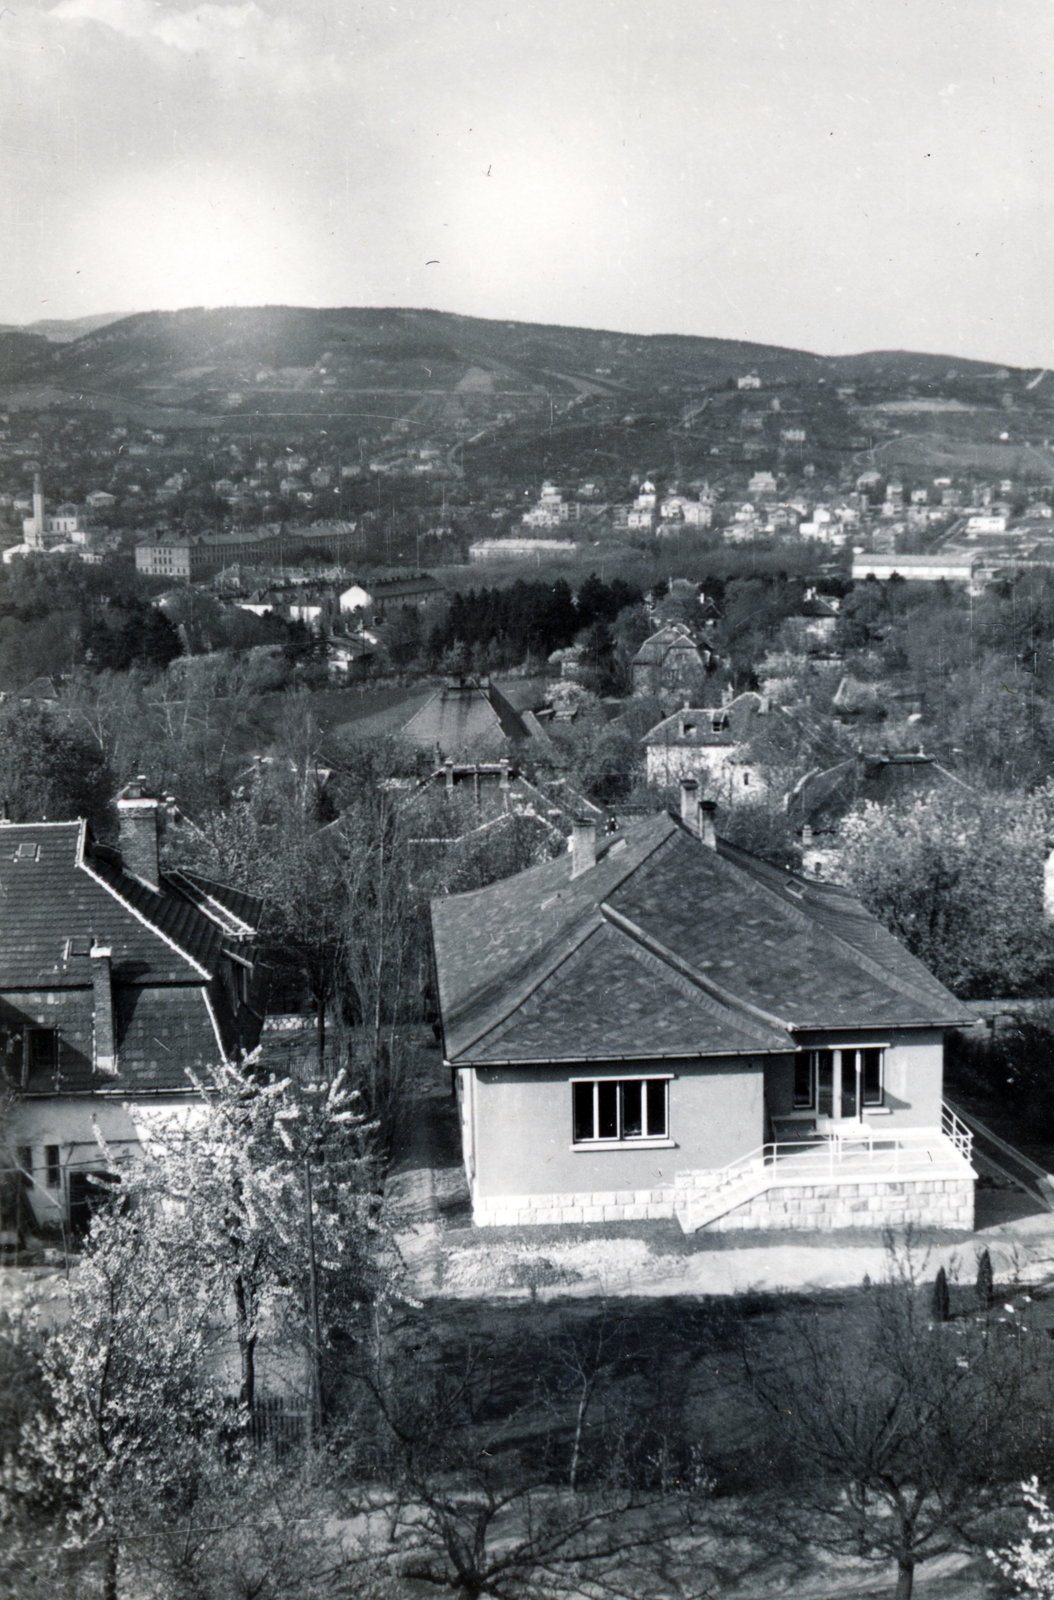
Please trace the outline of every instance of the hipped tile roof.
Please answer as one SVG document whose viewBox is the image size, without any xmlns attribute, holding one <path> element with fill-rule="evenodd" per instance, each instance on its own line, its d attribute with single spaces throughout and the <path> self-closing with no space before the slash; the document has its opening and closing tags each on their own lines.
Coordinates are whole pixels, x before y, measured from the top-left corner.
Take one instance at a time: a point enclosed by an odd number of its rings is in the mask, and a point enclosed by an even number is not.
<svg viewBox="0 0 1054 1600">
<path fill-rule="evenodd" d="M 572 879 L 570 854 L 478 891 L 432 901 L 433 935 L 446 1056 L 457 1065 L 755 1054 L 793 1051 L 809 1033 L 958 1025 L 968 1020 L 964 1006 L 847 892 L 773 867 L 722 841 L 711 849 L 665 812 L 627 829 L 598 848 L 596 865 Z"/>
</svg>

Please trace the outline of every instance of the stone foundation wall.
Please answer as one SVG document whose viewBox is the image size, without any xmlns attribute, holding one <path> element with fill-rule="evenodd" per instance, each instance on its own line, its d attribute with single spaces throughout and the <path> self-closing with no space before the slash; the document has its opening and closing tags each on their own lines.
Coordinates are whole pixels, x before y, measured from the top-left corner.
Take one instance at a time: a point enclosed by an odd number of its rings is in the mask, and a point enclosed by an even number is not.
<svg viewBox="0 0 1054 1600">
<path fill-rule="evenodd" d="M 708 1223 L 702 1231 L 874 1228 L 912 1224 L 958 1230 L 972 1230 L 974 1223 L 974 1178 L 959 1177 L 775 1187 Z"/>
<path fill-rule="evenodd" d="M 972 1231 L 974 1220 L 974 1178 L 956 1177 L 785 1186 L 775 1187 L 708 1223 L 704 1231 L 882 1228 L 909 1224 Z M 474 1202 L 474 1220 L 477 1226 L 510 1226 L 671 1219 L 686 1205 L 688 1187 L 683 1180 L 676 1186 L 647 1190 L 490 1196 Z"/>
<path fill-rule="evenodd" d="M 670 1219 L 674 1216 L 674 1188 L 670 1186 L 659 1189 L 495 1196 L 474 1201 L 473 1220 L 478 1226 L 513 1226 L 517 1225 Z"/>
</svg>

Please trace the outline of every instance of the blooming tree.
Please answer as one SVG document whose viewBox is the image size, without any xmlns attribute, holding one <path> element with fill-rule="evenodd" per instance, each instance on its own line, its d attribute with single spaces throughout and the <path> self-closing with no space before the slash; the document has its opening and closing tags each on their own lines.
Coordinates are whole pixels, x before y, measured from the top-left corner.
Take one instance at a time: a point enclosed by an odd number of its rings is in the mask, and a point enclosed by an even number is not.
<svg viewBox="0 0 1054 1600">
<path fill-rule="evenodd" d="M 1054 1595 L 1054 1514 L 1047 1497 L 1040 1489 L 1037 1478 L 1033 1477 L 1022 1485 L 1023 1496 L 1029 1509 L 1027 1536 L 1016 1544 L 988 1554 L 996 1565 L 1014 1584 L 1018 1592 L 1051 1600 Z"/>
</svg>

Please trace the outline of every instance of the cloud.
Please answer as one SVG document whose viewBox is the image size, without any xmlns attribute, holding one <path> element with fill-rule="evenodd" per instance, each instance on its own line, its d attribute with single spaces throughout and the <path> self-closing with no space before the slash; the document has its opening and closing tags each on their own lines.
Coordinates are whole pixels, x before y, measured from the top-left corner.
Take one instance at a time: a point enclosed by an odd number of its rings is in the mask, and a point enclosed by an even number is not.
<svg viewBox="0 0 1054 1600">
<path fill-rule="evenodd" d="M 47 15 L 59 22 L 95 22 L 131 39 L 155 39 L 185 53 L 209 50 L 221 41 L 227 43 L 233 33 L 264 21 L 264 15 L 254 0 L 240 4 L 224 5 L 208 4 L 184 11 L 167 11 L 148 0 L 61 0 Z"/>
<path fill-rule="evenodd" d="M 225 85 L 235 83 L 295 95 L 336 81 L 338 74 L 332 55 L 320 51 L 317 38 L 308 32 L 297 12 L 287 11 L 271 16 L 254 0 L 228 4 L 204 4 L 184 10 L 165 6 L 154 0 L 62 0 L 45 14 L 50 23 L 62 25 L 95 24 L 140 47 L 170 67 L 191 60 Z"/>
</svg>

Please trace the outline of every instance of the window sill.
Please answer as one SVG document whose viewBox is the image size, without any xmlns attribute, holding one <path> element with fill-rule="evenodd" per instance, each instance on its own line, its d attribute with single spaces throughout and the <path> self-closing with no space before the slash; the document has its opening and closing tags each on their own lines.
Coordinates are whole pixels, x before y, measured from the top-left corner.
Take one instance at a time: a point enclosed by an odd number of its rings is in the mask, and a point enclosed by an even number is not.
<svg viewBox="0 0 1054 1600">
<path fill-rule="evenodd" d="M 606 1151 L 610 1150 L 623 1151 L 638 1149 L 669 1149 L 676 1148 L 676 1142 L 670 1138 L 642 1138 L 623 1140 L 595 1140 L 572 1143 L 570 1150 L 575 1153 Z"/>
<path fill-rule="evenodd" d="M 887 1106 L 865 1106 L 862 1113 L 866 1116 L 888 1116 L 892 1114 L 892 1109 Z"/>
</svg>

